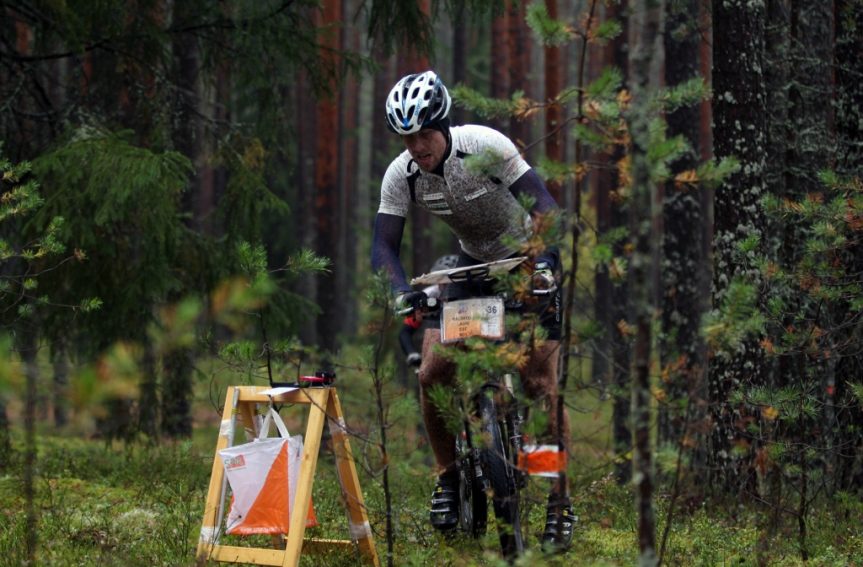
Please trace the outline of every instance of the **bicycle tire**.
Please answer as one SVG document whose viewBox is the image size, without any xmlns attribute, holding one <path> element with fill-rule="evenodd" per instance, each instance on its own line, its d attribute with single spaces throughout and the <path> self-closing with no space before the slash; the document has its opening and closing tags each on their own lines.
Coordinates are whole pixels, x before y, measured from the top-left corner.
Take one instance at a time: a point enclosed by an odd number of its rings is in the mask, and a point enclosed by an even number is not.
<svg viewBox="0 0 863 567">
<path fill-rule="evenodd" d="M 495 515 L 499 523 L 498 529 L 501 547 L 504 557 L 511 559 L 524 553 L 524 542 L 520 524 L 519 505 L 519 490 L 513 468 L 508 462 L 510 453 L 509 447 L 504 434 L 505 426 L 499 418 L 494 398 L 495 389 L 489 388 L 481 391 L 477 401 L 484 443 L 480 450 L 482 464 L 492 492 L 492 499 Z"/>
<path fill-rule="evenodd" d="M 461 529 L 473 537 L 478 538 L 485 534 L 487 526 L 488 506 L 484 483 L 477 475 L 479 458 L 471 448 L 471 444 L 467 442 L 459 435 L 456 440 L 456 450 L 459 457 L 459 487 L 460 505 L 459 524 Z"/>
</svg>

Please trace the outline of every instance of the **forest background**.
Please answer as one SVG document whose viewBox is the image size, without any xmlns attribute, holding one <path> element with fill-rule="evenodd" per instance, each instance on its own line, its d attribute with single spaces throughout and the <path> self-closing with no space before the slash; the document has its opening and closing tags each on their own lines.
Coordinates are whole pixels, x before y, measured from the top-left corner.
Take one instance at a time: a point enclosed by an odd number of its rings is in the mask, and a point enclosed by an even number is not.
<svg viewBox="0 0 863 567">
<path fill-rule="evenodd" d="M 0 386 L 0 491 L 10 502 L 0 521 L 0 556 L 11 564 L 191 564 L 226 384 L 264 384 L 332 366 L 360 450 L 372 524 L 387 563 L 495 564 L 494 542 L 441 541 L 423 524 L 433 473 L 419 425 L 413 378 L 398 349 L 387 296 L 369 272 L 369 244 L 383 170 L 403 146 L 384 126 L 384 95 L 402 74 L 434 68 L 452 89 L 454 123 L 483 123 L 511 136 L 567 213 L 564 233 L 566 341 L 561 386 L 575 429 L 568 480 L 581 520 L 574 548 L 562 558 L 530 556 L 529 560 L 586 564 L 863 563 L 863 456 L 861 354 L 861 191 L 863 80 L 861 0 L 594 1 L 188 0 L 0 1 L 0 166 L 0 322 L 4 331 Z M 420 274 L 458 245 L 442 225 L 413 210 L 402 255 L 408 274 Z M 323 489 L 315 494 L 323 510 L 339 503 Z M 541 499 L 524 512 L 542 523 Z"/>
</svg>

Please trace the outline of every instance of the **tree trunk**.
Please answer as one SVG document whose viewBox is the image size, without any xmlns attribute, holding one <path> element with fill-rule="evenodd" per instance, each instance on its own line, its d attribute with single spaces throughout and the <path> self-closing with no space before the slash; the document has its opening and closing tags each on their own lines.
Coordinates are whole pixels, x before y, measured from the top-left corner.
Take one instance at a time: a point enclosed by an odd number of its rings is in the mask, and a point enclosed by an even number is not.
<svg viewBox="0 0 863 567">
<path fill-rule="evenodd" d="M 201 163 L 201 170 L 202 181 L 199 192 L 196 211 L 196 218 L 203 233 L 217 238 L 223 235 L 226 227 L 217 225 L 214 213 L 218 202 L 225 194 L 229 180 L 229 174 L 226 166 L 221 164 L 213 165 L 209 163 Z M 233 85 L 231 67 L 228 61 L 221 61 L 216 70 L 214 80 L 213 106 L 210 112 L 212 121 L 215 125 L 211 134 L 206 137 L 208 141 L 206 151 L 207 161 L 218 161 L 212 159 L 218 151 L 215 141 L 226 132 L 226 128 L 220 125 L 230 124 L 231 116 Z"/>
<path fill-rule="evenodd" d="M 493 63 L 490 67 L 490 97 L 497 99 L 508 99 L 510 95 L 509 81 L 510 65 L 509 9 L 505 7 L 501 12 L 493 11 L 491 16 L 490 59 Z M 490 126 L 504 133 L 510 133 L 510 122 L 500 118 L 495 118 L 488 121 Z"/>
<path fill-rule="evenodd" d="M 35 485 L 38 472 L 37 463 L 36 426 L 37 395 L 39 376 L 39 368 L 37 360 L 38 348 L 38 338 L 35 324 L 31 321 L 19 322 L 17 347 L 23 364 L 25 377 L 24 422 L 24 456 L 22 480 L 25 503 L 25 546 L 28 565 L 36 565 L 36 557 L 38 541 L 38 514 L 35 502 Z"/>
<path fill-rule="evenodd" d="M 715 224 L 713 294 L 714 305 L 720 305 L 733 278 L 743 278 L 748 283 L 760 286 L 760 274 L 755 266 L 742 264 L 738 252 L 738 243 L 751 236 L 759 237 L 763 243 L 765 220 L 759 202 L 765 190 L 766 95 L 763 72 L 765 7 L 763 3 L 740 0 L 727 0 L 713 3 L 714 62 L 713 73 L 714 149 L 717 159 L 735 155 L 741 164 L 741 170 L 732 176 L 716 191 L 714 210 Z M 716 352 L 708 372 L 709 405 L 713 422 L 708 468 L 710 476 L 705 484 L 724 494 L 738 494 L 750 478 L 743 469 L 739 450 L 749 447 L 737 425 L 742 415 L 729 399 L 733 391 L 763 382 L 765 362 L 758 338 L 746 338 L 731 352 Z"/>
<path fill-rule="evenodd" d="M 296 145 L 297 163 L 293 178 L 297 193 L 295 210 L 297 219 L 295 238 L 303 249 L 315 250 L 317 231 L 315 220 L 314 199 L 315 186 L 312 176 L 314 172 L 314 152 L 317 145 L 316 120 L 317 113 L 308 111 L 315 105 L 309 93 L 310 89 L 309 80 L 305 73 L 301 71 L 297 76 L 294 93 L 295 107 L 294 118 L 297 125 L 298 139 L 305 142 Z M 318 305 L 317 276 L 313 274 L 300 275 L 298 286 L 300 295 L 309 301 Z M 317 344 L 318 333 L 317 324 L 305 324 L 300 327 L 299 335 L 304 344 L 311 345 Z"/>
<path fill-rule="evenodd" d="M 203 153 L 204 128 L 200 117 L 204 112 L 201 96 L 201 63 L 197 37 L 193 34 L 180 34 L 172 35 L 172 49 L 174 61 L 174 81 L 178 85 L 176 97 L 176 125 L 173 132 L 174 146 L 195 166 L 195 174 L 189 179 L 190 189 L 183 193 L 183 210 L 189 214 L 189 224 L 200 232 L 204 218 L 200 203 L 206 194 L 213 195 L 212 187 L 205 189 L 204 183 L 212 184 L 212 175 L 204 175 L 205 171 L 213 171 Z M 191 389 L 190 368 L 187 373 L 171 360 L 174 354 L 167 354 L 162 362 L 163 377 L 161 403 L 161 432 L 171 438 L 189 437 L 191 433 L 191 416 L 190 409 Z M 189 3 L 177 2 L 173 4 L 173 21 L 187 21 L 194 16 L 186 12 L 190 7 Z M 180 349 L 187 357 L 191 357 L 191 350 Z"/>
<path fill-rule="evenodd" d="M 517 91 L 523 91 L 527 97 L 532 95 L 529 78 L 531 55 L 531 33 L 526 23 L 526 8 L 524 2 L 510 0 L 508 12 L 508 32 L 507 37 L 509 72 L 509 90 L 511 94 Z M 531 143 L 530 124 L 525 120 L 521 120 L 514 117 L 510 119 L 510 137 L 520 149 Z"/>
<path fill-rule="evenodd" d="M 767 97 L 767 152 L 770 157 L 765 164 L 764 176 L 766 192 L 778 196 L 785 196 L 788 170 L 789 110 L 788 87 L 789 83 L 790 13 L 790 0 L 768 0 L 765 30 L 765 93 Z M 774 538 L 781 519 L 783 479 L 780 465 L 762 457 L 763 466 L 756 469 L 758 494 L 765 504 L 765 510 L 758 521 L 759 525 L 756 553 L 760 566 L 769 563 Z M 772 259 L 778 258 L 787 225 L 782 219 L 767 219 L 768 225 L 766 246 Z M 778 388 L 787 384 L 785 377 L 792 377 L 797 371 L 789 356 L 784 356 L 771 361 L 771 387 Z M 768 456 L 767 447 L 777 442 L 776 435 L 780 429 L 773 423 L 762 419 L 760 426 L 763 432 L 757 451 Z M 782 324 L 771 332 L 781 333 Z"/>
<path fill-rule="evenodd" d="M 615 457 L 615 478 L 620 485 L 630 482 L 632 471 L 632 460 L 626 456 L 631 454 L 632 444 L 630 381 L 631 351 L 629 338 L 621 333 L 618 322 L 626 320 L 629 289 L 625 278 L 613 282 L 607 268 L 598 270 L 595 277 L 596 293 L 595 316 L 604 331 L 594 346 L 593 363 L 593 378 L 599 385 L 603 393 L 610 392 L 612 399 L 613 444 Z M 625 226 L 627 221 L 617 190 L 620 182 L 616 164 L 624 155 L 624 148 L 618 146 L 611 155 L 600 155 L 595 158 L 598 163 L 592 174 L 595 184 L 597 199 L 597 237 L 600 238 L 611 230 Z M 606 5 L 605 19 L 620 21 L 624 32 L 606 45 L 601 54 L 603 65 L 613 65 L 628 75 L 628 21 L 626 6 Z M 614 245 L 613 254 L 617 257 L 625 256 L 625 243 L 622 239 Z"/>
<path fill-rule="evenodd" d="M 707 308 L 702 291 L 709 280 L 709 262 L 704 255 L 703 234 L 704 216 L 698 191 L 671 182 L 666 184 L 663 205 L 663 236 L 662 255 L 660 361 L 666 402 L 659 405 L 658 424 L 659 442 L 676 445 L 681 441 L 690 418 L 686 413 L 686 408 L 703 406 L 704 399 L 699 400 L 699 390 L 705 379 L 706 357 L 705 345 L 700 337 L 701 320 Z M 665 84 L 672 87 L 697 77 L 699 72 L 699 36 L 697 26 L 698 0 L 687 0 L 669 6 L 664 39 L 665 55 Z M 668 137 L 684 135 L 693 150 L 672 164 L 672 174 L 694 169 L 700 155 L 700 105 L 680 108 L 667 116 Z"/>
<path fill-rule="evenodd" d="M 15 119 L 15 135 L 11 147 L 5 151 L 14 152 L 13 159 L 17 162 L 22 161 L 32 154 L 36 131 L 34 121 L 27 115 L 34 112 L 33 97 L 29 95 L 28 88 L 15 104 L 21 112 L 16 113 Z M 15 43 L 16 51 L 22 56 L 29 56 L 32 52 L 32 45 L 34 37 L 33 29 L 24 21 L 16 20 L 14 25 L 15 29 Z M 15 80 L 20 80 L 23 86 L 28 81 L 24 78 L 16 75 L 34 71 L 21 69 L 21 70 L 11 72 Z M 11 8 L 7 8 L 6 14 L 15 14 Z"/>
<path fill-rule="evenodd" d="M 563 106 L 556 104 L 548 107 L 545 117 L 545 152 L 548 159 L 561 163 L 564 161 L 565 145 L 564 132 L 561 127 L 564 114 Z M 545 54 L 544 72 L 545 86 L 545 97 L 547 101 L 558 95 L 562 91 L 563 83 L 562 49 L 558 46 L 546 46 L 544 50 Z M 561 182 L 554 180 L 549 180 L 545 183 L 550 193 L 558 204 L 563 204 L 562 186 Z M 544 0 L 550 18 L 554 19 L 558 18 L 557 0 Z"/>
<path fill-rule="evenodd" d="M 419 275 L 433 262 L 433 234 L 431 224 L 432 215 L 424 209 L 414 206 L 410 211 L 411 257 L 412 261 L 408 274 Z M 419 53 L 411 47 L 407 47 L 399 56 L 398 62 L 399 78 L 412 73 L 420 73 L 429 69 L 429 61 L 427 56 Z M 420 0 L 420 8 L 427 16 L 430 12 L 429 0 Z"/>
<path fill-rule="evenodd" d="M 4 459 L 0 460 L 0 473 L 6 474 L 10 468 L 10 463 L 13 457 L 13 450 L 11 442 L 10 427 L 9 419 L 5 402 L 0 397 L 0 454 L 5 455 Z"/>
<path fill-rule="evenodd" d="M 152 344 L 148 341 L 143 344 L 142 379 L 140 387 L 140 394 L 137 429 L 126 432 L 128 436 L 124 436 L 124 440 L 131 440 L 136 431 L 143 433 L 149 437 L 150 442 L 155 442 L 159 435 L 159 417 L 160 411 L 159 382 L 157 368 L 157 358 Z M 126 418 L 117 415 L 117 420 Z"/>
<path fill-rule="evenodd" d="M 459 3 L 457 7 L 451 23 L 453 36 L 452 45 L 452 74 L 450 81 L 452 85 L 463 84 L 467 82 L 467 40 L 466 9 L 463 3 Z M 465 123 L 465 110 L 459 106 L 455 105 L 450 109 L 451 124 L 460 125 Z"/>
<path fill-rule="evenodd" d="M 863 83 L 860 79 L 863 74 L 863 34 L 863 0 L 835 0 L 836 47 L 834 56 L 836 68 L 835 80 L 837 89 L 836 98 L 836 128 L 838 139 L 838 155 L 837 166 L 841 172 L 859 174 L 863 168 L 863 104 Z"/>
<path fill-rule="evenodd" d="M 386 125 L 384 109 L 386 99 L 390 90 L 394 85 L 396 81 L 392 57 L 385 57 L 380 50 L 375 56 L 376 62 L 380 65 L 380 69 L 374 76 L 373 94 L 372 133 L 372 157 L 371 176 L 377 186 L 378 195 L 380 191 L 379 185 L 390 162 L 395 156 L 391 148 L 399 144 L 403 148 L 397 134 L 390 132 Z"/>
<path fill-rule="evenodd" d="M 316 220 L 317 253 L 332 259 L 331 272 L 318 275 L 317 292 L 317 302 L 323 311 L 317 320 L 318 341 L 321 347 L 328 351 L 335 351 L 342 316 L 337 285 L 339 272 L 344 269 L 342 258 L 336 257 L 341 232 L 345 228 L 338 225 L 339 177 L 339 118 L 340 97 L 333 82 L 329 90 L 330 96 L 319 98 L 316 107 L 316 130 L 317 138 L 314 176 L 315 186 L 314 216 Z M 322 50 L 321 57 L 327 67 L 334 70 L 338 68 L 338 62 L 334 54 L 341 46 L 340 34 L 333 29 L 333 34 L 324 40 L 324 47 L 334 51 Z M 319 19 L 320 26 L 337 24 L 341 19 L 341 0 L 325 0 Z"/>
<path fill-rule="evenodd" d="M 639 565 L 650 566 L 657 564 L 653 495 L 655 478 L 651 440 L 651 394 L 650 373 L 651 351 L 651 327 L 655 304 L 656 265 L 653 259 L 661 237 L 656 230 L 656 186 L 651 180 L 651 164 L 648 158 L 651 119 L 650 102 L 658 90 L 659 62 L 663 5 L 661 0 L 643 0 L 635 4 L 630 21 L 630 66 L 632 97 L 631 107 L 627 113 L 627 121 L 632 141 L 631 155 L 632 193 L 630 217 L 630 227 L 635 246 L 629 274 L 631 288 L 630 311 L 636 333 L 634 353 L 632 404 L 634 436 L 634 481 L 639 549 Z"/>
<path fill-rule="evenodd" d="M 191 349 L 179 348 L 164 355 L 162 363 L 163 373 L 161 396 L 161 432 L 168 437 L 174 439 L 181 439 L 190 438 L 192 433 L 192 419 L 190 397 L 194 385 L 192 375 L 194 368 L 193 353 Z"/>
<path fill-rule="evenodd" d="M 863 83 L 860 79 L 863 74 L 863 33 L 863 0 L 837 0 L 835 4 L 836 42 L 835 56 L 836 74 L 836 131 L 838 146 L 836 169 L 843 175 L 863 176 L 863 105 Z M 849 433 L 846 438 L 847 446 L 855 449 L 841 452 L 838 459 L 836 476 L 840 479 L 839 486 L 847 490 L 863 487 L 863 473 L 859 466 L 863 449 L 863 434 L 858 427 L 863 421 L 863 413 L 859 405 L 842 415 L 839 427 Z M 860 356 L 855 352 L 859 345 L 859 337 L 854 338 L 855 331 L 852 326 L 836 340 L 840 341 L 847 340 L 852 347 L 837 362 L 836 373 L 837 379 L 836 400 L 847 394 L 848 384 L 860 375 Z M 863 247 L 858 243 L 848 254 L 846 261 L 850 273 L 863 273 Z M 857 432 L 853 435 L 849 434 L 852 430 Z"/>
<path fill-rule="evenodd" d="M 68 352 L 66 342 L 61 339 L 54 342 L 51 346 L 51 356 L 53 375 L 53 386 L 51 396 L 53 411 L 53 417 L 54 425 L 58 428 L 64 427 L 68 422 L 68 407 L 69 361 Z"/>
<path fill-rule="evenodd" d="M 793 0 L 791 4 L 790 23 L 791 58 L 788 96 L 789 110 L 788 171 L 786 187 L 786 197 L 796 202 L 806 202 L 810 196 L 821 195 L 823 190 L 818 174 L 835 154 L 834 147 L 832 105 L 824 103 L 833 97 L 833 8 L 830 2 L 809 2 Z M 813 393 L 822 409 L 816 419 L 801 419 L 789 426 L 786 435 L 797 443 L 795 451 L 802 474 L 790 480 L 799 496 L 798 513 L 798 543 L 802 559 L 806 561 L 808 556 L 807 529 L 809 504 L 807 496 L 823 489 L 830 495 L 835 488 L 832 475 L 809 475 L 809 468 L 820 468 L 824 462 L 835 463 L 835 446 L 846 441 L 844 433 L 837 431 L 832 393 L 836 388 L 835 364 L 820 352 L 815 356 L 804 347 L 789 357 L 788 372 L 781 377 L 802 389 L 817 386 Z M 797 305 L 790 305 L 793 314 L 791 320 L 805 318 L 811 329 L 832 329 L 842 321 L 845 312 L 832 313 L 833 309 L 824 309 L 823 301 L 801 292 Z M 789 269 L 796 268 L 806 253 L 806 234 L 800 224 L 791 222 L 785 229 L 779 264 Z M 804 445 L 814 434 L 821 440 L 816 445 L 819 454 L 813 459 L 813 451 Z M 823 345 L 829 336 L 817 341 Z"/>
<path fill-rule="evenodd" d="M 358 76 L 352 73 L 345 78 L 340 97 L 342 102 L 339 131 L 343 133 L 341 137 L 340 160 L 340 173 L 338 211 L 338 225 L 341 229 L 339 237 L 338 257 L 342 259 L 341 269 L 337 274 L 336 288 L 343 291 L 338 296 L 340 304 L 338 307 L 343 316 L 339 319 L 341 332 L 351 332 L 359 323 L 356 294 L 356 286 L 352 284 L 357 278 L 357 212 L 358 207 L 357 196 L 358 108 L 360 92 L 360 82 Z M 355 26 L 347 23 L 342 36 L 344 51 L 359 52 L 360 46 L 359 30 Z M 350 14 L 354 12 L 353 0 L 343 0 L 343 13 Z"/>
</svg>

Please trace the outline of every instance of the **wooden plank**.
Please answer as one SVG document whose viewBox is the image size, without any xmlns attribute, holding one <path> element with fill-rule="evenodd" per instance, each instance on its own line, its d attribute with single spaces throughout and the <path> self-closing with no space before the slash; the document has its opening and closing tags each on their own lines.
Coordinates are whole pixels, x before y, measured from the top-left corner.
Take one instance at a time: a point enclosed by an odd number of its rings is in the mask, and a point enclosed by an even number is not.
<svg viewBox="0 0 863 567">
<path fill-rule="evenodd" d="M 356 540 L 361 553 L 375 566 L 380 566 L 379 559 L 377 555 L 352 452 L 340 403 L 335 388 L 331 393 L 327 407 L 328 419 L 337 468 L 343 499 L 348 508 L 349 525 L 351 537 Z"/>
<path fill-rule="evenodd" d="M 346 540 L 323 538 L 308 538 L 304 540 L 304 545 L 313 545 L 323 547 L 329 546 L 344 547 L 348 548 L 354 546 L 354 543 L 350 540 Z"/>
<path fill-rule="evenodd" d="M 311 403 L 308 421 L 304 441 L 304 448 L 297 486 L 290 518 L 287 547 L 284 556 L 283 567 L 297 567 L 299 561 L 306 524 L 314 477 L 320 447 L 323 428 L 326 418 L 325 409 L 330 390 L 326 388 L 319 389 L 304 389 Z"/>
<path fill-rule="evenodd" d="M 222 545 L 218 545 L 213 547 L 210 559 L 221 562 L 232 563 L 248 563 L 258 565 L 282 566 L 286 551 L 282 549 L 274 550 L 272 549 Z M 307 553 L 316 554 L 334 551 L 343 553 L 355 549 L 355 543 L 349 540 L 342 540 L 319 538 L 304 539 L 302 550 Z"/>
<path fill-rule="evenodd" d="M 249 442 L 256 438 L 258 434 L 255 418 L 256 413 L 255 402 L 249 402 L 242 399 L 242 393 L 241 396 L 241 400 L 238 406 L 237 412 L 242 422 L 245 434 L 245 440 L 242 442 Z"/>
<path fill-rule="evenodd" d="M 278 566 L 282 565 L 285 555 L 285 551 L 281 549 L 277 550 L 273 550 L 264 548 L 257 548 L 219 545 L 214 547 L 210 555 L 210 559 L 220 562 L 233 563 L 244 563 L 248 564 Z"/>
<path fill-rule="evenodd" d="M 311 404 L 315 399 L 321 395 L 320 393 L 329 390 L 329 388 L 320 388 L 316 387 L 302 388 L 286 393 L 273 396 L 260 393 L 270 388 L 261 386 L 239 386 L 238 388 L 241 392 L 241 396 L 240 400 L 245 402 L 266 403 L 272 402 L 279 403 Z"/>
<path fill-rule="evenodd" d="M 217 540 L 218 530 L 220 529 L 222 505 L 224 476 L 224 469 L 218 452 L 228 446 L 232 438 L 231 424 L 233 415 L 238 402 L 239 392 L 236 388 L 231 386 L 227 389 L 220 430 L 215 450 L 211 475 L 204 512 L 202 526 L 196 555 L 199 560 L 206 560 L 207 554 L 209 550 Z"/>
</svg>

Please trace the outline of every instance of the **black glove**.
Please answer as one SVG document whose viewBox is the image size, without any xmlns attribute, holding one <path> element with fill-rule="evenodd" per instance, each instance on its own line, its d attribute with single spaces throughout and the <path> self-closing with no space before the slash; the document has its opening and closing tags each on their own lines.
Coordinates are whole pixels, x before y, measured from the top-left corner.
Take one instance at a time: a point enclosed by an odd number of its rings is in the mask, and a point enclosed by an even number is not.
<svg viewBox="0 0 863 567">
<path fill-rule="evenodd" d="M 396 312 L 400 314 L 405 314 L 419 309 L 425 305 L 428 298 L 426 293 L 422 291 L 410 291 L 399 294 L 396 298 L 395 305 Z"/>
<path fill-rule="evenodd" d="M 534 267 L 534 271 L 532 277 L 532 285 L 534 295 L 544 295 L 552 293 L 558 288 L 554 274 L 554 264 L 545 257 L 542 256 L 537 258 Z"/>
</svg>

